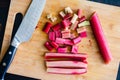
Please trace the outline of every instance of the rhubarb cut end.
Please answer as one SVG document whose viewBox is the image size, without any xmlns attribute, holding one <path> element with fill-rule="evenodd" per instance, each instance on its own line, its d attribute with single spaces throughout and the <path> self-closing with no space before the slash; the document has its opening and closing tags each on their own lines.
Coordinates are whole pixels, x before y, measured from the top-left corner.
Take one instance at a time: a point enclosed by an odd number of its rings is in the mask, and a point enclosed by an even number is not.
<svg viewBox="0 0 120 80">
<path fill-rule="evenodd" d="M 97 14 L 96 10 L 95 12 L 93 12 L 90 18 L 90 21 L 94 16 L 98 15 Z"/>
<path fill-rule="evenodd" d="M 104 60 L 105 64 L 109 64 L 113 60 L 113 57 L 112 56 L 109 56 L 109 58 L 108 59 Z M 105 59 L 105 58 L 104 59 Z"/>
</svg>

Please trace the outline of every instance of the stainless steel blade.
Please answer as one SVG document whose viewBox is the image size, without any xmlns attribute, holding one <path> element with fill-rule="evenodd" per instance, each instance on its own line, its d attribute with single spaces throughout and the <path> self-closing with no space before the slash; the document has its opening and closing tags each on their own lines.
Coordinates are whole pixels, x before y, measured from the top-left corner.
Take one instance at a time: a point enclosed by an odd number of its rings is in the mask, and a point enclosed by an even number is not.
<svg viewBox="0 0 120 80">
<path fill-rule="evenodd" d="M 29 40 L 32 35 L 33 32 L 39 20 L 43 10 L 46 0 L 32 0 L 32 2 L 28 10 L 21 23 L 19 27 L 17 32 L 16 33 L 14 38 L 13 39 L 12 44 L 13 46 L 17 46 L 21 43 Z"/>
</svg>

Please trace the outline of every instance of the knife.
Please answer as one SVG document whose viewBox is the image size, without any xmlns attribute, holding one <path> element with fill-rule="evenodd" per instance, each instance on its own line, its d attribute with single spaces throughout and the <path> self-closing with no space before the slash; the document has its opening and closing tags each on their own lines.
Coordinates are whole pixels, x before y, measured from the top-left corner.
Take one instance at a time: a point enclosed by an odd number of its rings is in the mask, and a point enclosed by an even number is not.
<svg viewBox="0 0 120 80">
<path fill-rule="evenodd" d="M 20 43 L 28 41 L 31 37 L 33 32 L 34 32 L 35 28 L 42 13 L 46 0 L 32 0 L 32 2 L 29 8 L 22 21 L 12 41 L 10 44 L 10 45 L 6 53 L 1 61 L 0 66 L 0 80 L 4 80 L 4 77 L 10 65 L 13 60 L 17 49 L 20 44 Z"/>
</svg>

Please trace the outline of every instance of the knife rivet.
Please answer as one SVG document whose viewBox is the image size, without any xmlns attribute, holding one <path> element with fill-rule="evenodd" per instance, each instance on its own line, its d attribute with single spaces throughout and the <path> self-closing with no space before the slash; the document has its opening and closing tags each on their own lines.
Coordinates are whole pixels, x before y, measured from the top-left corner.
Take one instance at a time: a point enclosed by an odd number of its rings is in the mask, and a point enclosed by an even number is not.
<svg viewBox="0 0 120 80">
<path fill-rule="evenodd" d="M 6 64 L 7 63 L 3 62 L 3 66 L 6 66 Z"/>
<path fill-rule="evenodd" d="M 13 53 L 10 51 L 9 54 L 10 55 Z"/>
</svg>

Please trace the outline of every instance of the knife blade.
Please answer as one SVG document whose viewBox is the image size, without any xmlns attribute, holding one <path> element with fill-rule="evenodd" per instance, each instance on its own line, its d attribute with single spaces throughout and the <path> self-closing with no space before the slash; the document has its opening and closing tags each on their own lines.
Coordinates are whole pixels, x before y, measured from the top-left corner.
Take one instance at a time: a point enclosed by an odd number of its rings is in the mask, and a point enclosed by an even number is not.
<svg viewBox="0 0 120 80">
<path fill-rule="evenodd" d="M 10 44 L 10 45 L 6 53 L 0 63 L 0 80 L 4 80 L 4 77 L 11 63 L 12 62 L 15 55 L 17 49 L 20 44 L 20 43 L 28 41 L 31 37 L 33 32 L 34 32 L 35 28 L 42 13 L 46 0 L 32 0 L 32 2 L 29 8 L 22 21 L 12 41 Z"/>
</svg>

